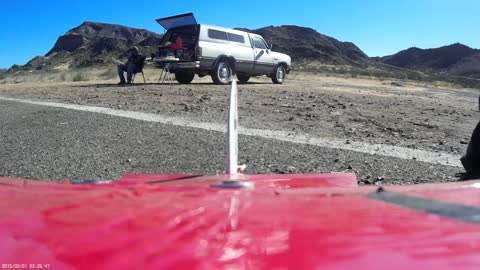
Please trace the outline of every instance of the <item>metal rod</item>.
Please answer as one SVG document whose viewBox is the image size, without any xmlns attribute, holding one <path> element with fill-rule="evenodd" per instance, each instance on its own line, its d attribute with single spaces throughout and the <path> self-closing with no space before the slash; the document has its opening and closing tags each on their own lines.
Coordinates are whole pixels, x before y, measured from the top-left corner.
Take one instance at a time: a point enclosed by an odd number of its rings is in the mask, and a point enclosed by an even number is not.
<svg viewBox="0 0 480 270">
<path fill-rule="evenodd" d="M 231 84 L 230 95 L 228 116 L 227 139 L 227 174 L 230 175 L 237 174 L 238 170 L 238 118 L 237 95 L 237 83 L 234 79 Z"/>
</svg>

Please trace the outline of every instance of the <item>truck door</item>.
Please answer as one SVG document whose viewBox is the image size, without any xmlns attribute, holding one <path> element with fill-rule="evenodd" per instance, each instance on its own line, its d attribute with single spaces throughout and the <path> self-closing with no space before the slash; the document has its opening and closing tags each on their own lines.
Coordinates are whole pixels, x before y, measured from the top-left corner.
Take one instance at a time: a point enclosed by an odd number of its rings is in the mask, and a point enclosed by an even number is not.
<svg viewBox="0 0 480 270">
<path fill-rule="evenodd" d="M 261 37 L 257 36 L 253 36 L 252 41 L 254 53 L 254 73 L 259 74 L 268 74 L 273 73 L 274 67 L 274 58 L 270 50 L 265 42 Z"/>
</svg>

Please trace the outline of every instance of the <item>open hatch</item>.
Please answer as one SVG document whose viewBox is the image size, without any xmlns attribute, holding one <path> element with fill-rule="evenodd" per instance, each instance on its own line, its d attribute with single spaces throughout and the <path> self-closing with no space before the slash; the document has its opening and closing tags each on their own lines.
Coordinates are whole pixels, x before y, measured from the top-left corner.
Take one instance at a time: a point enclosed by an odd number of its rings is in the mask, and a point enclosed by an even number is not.
<svg viewBox="0 0 480 270">
<path fill-rule="evenodd" d="M 196 25 L 198 23 L 197 22 L 193 14 L 194 13 L 187 13 L 185 14 L 178 15 L 162 18 L 156 19 L 157 22 L 164 28 L 168 31 L 170 29 L 182 26 L 192 25 Z"/>
</svg>

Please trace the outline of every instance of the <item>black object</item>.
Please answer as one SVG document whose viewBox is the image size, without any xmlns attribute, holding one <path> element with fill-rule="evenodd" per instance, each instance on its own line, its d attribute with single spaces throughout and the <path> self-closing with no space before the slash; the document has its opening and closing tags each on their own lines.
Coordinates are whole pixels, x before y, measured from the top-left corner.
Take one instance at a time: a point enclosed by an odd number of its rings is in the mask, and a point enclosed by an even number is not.
<svg viewBox="0 0 480 270">
<path fill-rule="evenodd" d="M 145 63 L 146 56 L 142 56 L 141 60 L 136 64 L 136 68 L 133 74 L 132 79 L 132 84 L 133 84 L 136 72 L 137 73 L 141 73 L 144 81 L 144 85 L 146 82 L 143 70 Z"/>
<path fill-rule="evenodd" d="M 374 192 L 365 196 L 368 198 L 396 205 L 414 210 L 449 218 L 469 223 L 480 224 L 480 208 L 476 207 L 446 202 L 432 199 L 424 198 L 391 192 L 384 190 L 381 192 Z"/>
<path fill-rule="evenodd" d="M 465 180 L 480 179 L 480 121 L 474 130 L 467 148 L 466 154 L 461 157 L 462 164 L 465 169 L 466 173 L 461 176 L 460 180 Z"/>
</svg>

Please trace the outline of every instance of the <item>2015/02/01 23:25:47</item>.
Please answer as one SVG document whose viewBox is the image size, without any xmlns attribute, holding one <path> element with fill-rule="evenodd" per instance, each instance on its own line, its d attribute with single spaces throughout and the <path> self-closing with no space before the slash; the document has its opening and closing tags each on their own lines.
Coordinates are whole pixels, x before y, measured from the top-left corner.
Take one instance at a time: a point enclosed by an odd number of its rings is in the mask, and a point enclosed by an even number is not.
<svg viewBox="0 0 480 270">
<path fill-rule="evenodd" d="M 50 264 L 1 264 L 1 268 L 4 269 L 50 269 Z"/>
</svg>

